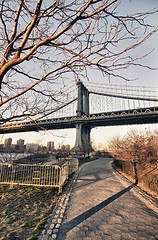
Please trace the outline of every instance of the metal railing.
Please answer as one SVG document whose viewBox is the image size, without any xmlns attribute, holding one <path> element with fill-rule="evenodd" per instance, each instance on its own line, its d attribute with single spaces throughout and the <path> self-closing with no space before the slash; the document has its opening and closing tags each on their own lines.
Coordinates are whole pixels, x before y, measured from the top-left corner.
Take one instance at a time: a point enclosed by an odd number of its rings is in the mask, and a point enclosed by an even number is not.
<svg viewBox="0 0 158 240">
<path fill-rule="evenodd" d="M 16 165 L 10 164 L 0 164 L 0 184 L 10 184 L 10 187 L 13 188 L 13 185 L 17 184 L 20 185 L 26 185 L 45 186 L 49 187 L 47 186 L 55 187 L 59 188 L 59 192 L 63 191 L 62 190 L 62 187 L 69 175 L 74 172 L 78 169 L 78 159 L 70 159 L 63 165 L 61 167 L 57 165 L 39 165 L 17 164 Z"/>
</svg>

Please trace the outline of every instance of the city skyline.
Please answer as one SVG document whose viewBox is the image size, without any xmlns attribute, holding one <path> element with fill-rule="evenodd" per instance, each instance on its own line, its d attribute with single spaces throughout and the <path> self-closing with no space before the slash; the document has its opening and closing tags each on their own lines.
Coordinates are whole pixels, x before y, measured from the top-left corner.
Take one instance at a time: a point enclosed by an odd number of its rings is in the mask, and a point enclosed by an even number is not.
<svg viewBox="0 0 158 240">
<path fill-rule="evenodd" d="M 4 139 L 3 143 L 0 144 L 0 148 L 5 150 L 18 150 L 22 151 L 26 150 L 33 149 L 36 151 L 39 150 L 38 147 L 44 147 L 44 149 L 42 150 L 52 151 L 57 149 L 55 146 L 53 141 L 47 141 L 46 144 L 38 144 L 33 142 L 29 143 L 25 143 L 25 140 L 23 139 L 18 139 L 16 143 L 14 142 L 13 144 L 12 139 L 13 138 L 8 138 Z M 70 150 L 70 145 L 68 144 L 59 144 L 58 149 L 67 150 Z M 17 147 L 19 148 L 16 148 Z"/>
</svg>

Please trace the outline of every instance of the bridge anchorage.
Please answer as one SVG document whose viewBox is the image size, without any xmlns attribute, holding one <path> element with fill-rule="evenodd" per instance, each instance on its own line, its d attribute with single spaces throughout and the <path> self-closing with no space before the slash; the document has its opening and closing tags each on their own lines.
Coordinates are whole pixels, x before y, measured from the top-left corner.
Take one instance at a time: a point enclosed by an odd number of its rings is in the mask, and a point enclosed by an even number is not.
<svg viewBox="0 0 158 240">
<path fill-rule="evenodd" d="M 64 95 L 62 100 L 58 101 L 54 108 L 51 107 L 50 112 L 44 115 L 40 116 L 38 120 L 18 122 L 19 123 L 4 124 L 0 125 L 0 134 L 20 132 L 37 131 L 57 129 L 61 129 L 76 128 L 76 141 L 73 150 L 90 151 L 92 150 L 90 135 L 91 129 L 100 126 L 111 126 L 158 123 L 158 88 L 154 87 L 149 87 L 122 85 L 84 83 L 80 81 L 75 85 L 67 90 L 70 91 Z"/>
</svg>

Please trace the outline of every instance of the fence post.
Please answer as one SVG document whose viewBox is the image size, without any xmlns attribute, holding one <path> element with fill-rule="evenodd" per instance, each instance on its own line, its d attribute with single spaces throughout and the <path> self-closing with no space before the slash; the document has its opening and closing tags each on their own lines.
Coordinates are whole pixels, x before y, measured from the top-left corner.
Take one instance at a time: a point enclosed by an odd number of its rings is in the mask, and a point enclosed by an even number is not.
<svg viewBox="0 0 158 240">
<path fill-rule="evenodd" d="M 62 167 L 60 167 L 59 170 L 60 171 L 59 178 L 59 186 L 58 193 L 59 195 L 62 191 Z"/>
<path fill-rule="evenodd" d="M 13 164 L 11 166 L 11 178 L 10 189 L 13 189 L 13 177 L 14 175 Z"/>
</svg>

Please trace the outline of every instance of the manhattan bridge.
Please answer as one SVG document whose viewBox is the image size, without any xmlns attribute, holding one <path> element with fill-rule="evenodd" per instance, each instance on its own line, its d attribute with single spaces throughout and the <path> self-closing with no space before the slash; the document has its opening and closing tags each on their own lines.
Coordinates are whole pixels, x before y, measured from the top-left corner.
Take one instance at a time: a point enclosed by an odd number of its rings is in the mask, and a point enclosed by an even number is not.
<svg viewBox="0 0 158 240">
<path fill-rule="evenodd" d="M 91 129 L 100 126 L 108 126 L 140 124 L 158 123 L 158 88 L 154 87 L 120 85 L 108 84 L 101 84 L 88 82 L 84 83 L 80 81 L 79 82 L 63 92 L 61 94 L 52 105 L 51 109 L 43 115 L 31 121 L 26 121 L 8 124 L 4 124 L 0 126 L 0 134 L 20 132 L 35 131 L 72 128 L 76 128 L 76 138 L 75 147 L 80 148 L 84 147 L 91 148 L 90 137 L 90 133 Z"/>
</svg>

